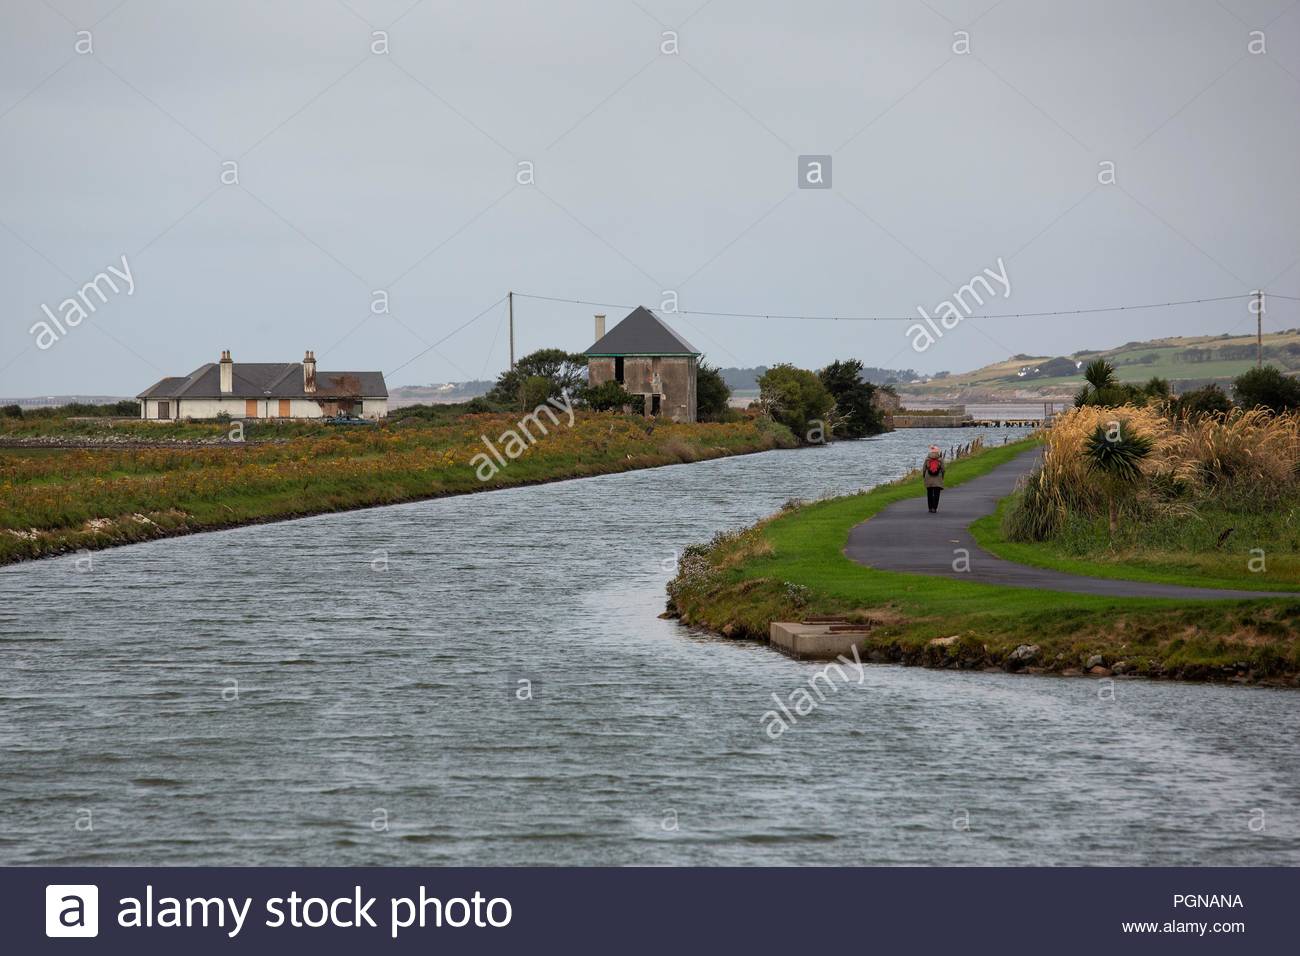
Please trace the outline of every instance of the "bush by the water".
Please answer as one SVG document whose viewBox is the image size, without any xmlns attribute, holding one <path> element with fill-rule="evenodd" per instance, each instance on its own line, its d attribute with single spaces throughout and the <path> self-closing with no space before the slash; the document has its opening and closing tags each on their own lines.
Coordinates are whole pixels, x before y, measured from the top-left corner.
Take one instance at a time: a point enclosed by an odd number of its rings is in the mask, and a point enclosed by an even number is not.
<svg viewBox="0 0 1300 956">
<path fill-rule="evenodd" d="M 885 430 L 883 413 L 875 401 L 877 387 L 863 378 L 864 368 L 860 360 L 851 359 L 844 361 L 836 361 L 818 371 L 817 375 L 834 400 L 831 427 L 834 438 L 860 438 L 881 433 Z"/>
<path fill-rule="evenodd" d="M 828 439 L 826 421 L 836 401 L 816 373 L 783 362 L 767 370 L 758 380 L 760 391 L 760 405 L 772 419 L 787 427 L 805 444 L 820 444 Z"/>
</svg>

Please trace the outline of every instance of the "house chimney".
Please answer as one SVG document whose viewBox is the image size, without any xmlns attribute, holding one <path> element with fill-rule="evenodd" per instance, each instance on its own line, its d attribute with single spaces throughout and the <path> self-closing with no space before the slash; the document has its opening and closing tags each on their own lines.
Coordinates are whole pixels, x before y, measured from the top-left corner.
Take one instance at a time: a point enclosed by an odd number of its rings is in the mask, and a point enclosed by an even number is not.
<svg viewBox="0 0 1300 956">
<path fill-rule="evenodd" d="M 230 394 L 233 390 L 233 363 L 229 350 L 223 350 L 219 365 L 220 378 L 219 386 L 221 394 Z"/>
<path fill-rule="evenodd" d="M 316 390 L 316 362 L 312 350 L 307 350 L 303 362 L 304 391 L 308 393 L 314 393 Z"/>
<path fill-rule="evenodd" d="M 606 314 L 595 314 L 595 331 L 596 341 L 598 341 L 605 336 L 605 326 Z"/>
</svg>

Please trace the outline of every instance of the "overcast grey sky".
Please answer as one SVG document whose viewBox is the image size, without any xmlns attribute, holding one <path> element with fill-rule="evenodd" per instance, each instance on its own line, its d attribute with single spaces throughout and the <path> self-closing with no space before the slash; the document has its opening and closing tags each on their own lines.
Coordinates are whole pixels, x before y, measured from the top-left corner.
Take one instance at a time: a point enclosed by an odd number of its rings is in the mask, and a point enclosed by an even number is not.
<svg viewBox="0 0 1300 956">
<path fill-rule="evenodd" d="M 520 0 L 3 0 L 0 36 L 0 396 L 70 393 L 135 394 L 163 375 L 182 374 L 230 349 L 237 361 L 296 361 L 311 347 L 325 369 L 383 369 L 391 386 L 494 376 L 506 362 L 505 291 L 658 307 L 669 289 L 685 311 L 905 315 L 934 307 L 1001 257 L 1012 287 L 921 354 L 910 348 L 906 324 L 669 317 L 678 330 L 719 365 L 805 364 L 855 355 L 869 364 L 961 371 L 1019 352 L 1052 354 L 1160 335 L 1252 329 L 1244 300 L 1120 314 L 980 321 L 978 315 L 1239 295 L 1255 288 L 1300 297 L 1300 6 L 1290 0 L 573 0 L 545 3 Z M 552 345 L 580 351 L 591 343 L 593 307 L 516 299 L 517 353 Z M 30 327 L 125 254 L 134 281 L 44 350 Z M 798 156 L 831 155 L 831 189 L 798 189 Z M 1300 301 L 1270 300 L 1267 328 L 1300 327 Z M 389 314 L 372 314 L 375 289 L 388 292 Z"/>
</svg>

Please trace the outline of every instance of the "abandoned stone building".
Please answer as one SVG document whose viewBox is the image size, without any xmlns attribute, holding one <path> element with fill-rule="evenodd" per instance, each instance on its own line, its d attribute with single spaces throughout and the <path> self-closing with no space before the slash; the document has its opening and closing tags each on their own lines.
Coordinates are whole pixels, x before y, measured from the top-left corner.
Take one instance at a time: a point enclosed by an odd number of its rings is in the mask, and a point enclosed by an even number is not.
<svg viewBox="0 0 1300 956">
<path fill-rule="evenodd" d="M 604 315 L 596 315 L 596 342 L 587 350 L 589 383 L 594 386 L 611 380 L 620 382 L 629 393 L 643 397 L 645 415 L 667 417 L 680 422 L 695 422 L 697 417 L 697 370 L 700 353 L 648 308 L 638 307 L 606 334 Z"/>
</svg>

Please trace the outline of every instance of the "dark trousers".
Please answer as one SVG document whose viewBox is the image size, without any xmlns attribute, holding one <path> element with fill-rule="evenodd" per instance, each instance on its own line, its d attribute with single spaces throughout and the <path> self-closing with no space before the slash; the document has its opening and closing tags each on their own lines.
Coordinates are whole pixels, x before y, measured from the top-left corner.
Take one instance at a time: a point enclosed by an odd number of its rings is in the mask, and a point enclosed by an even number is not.
<svg viewBox="0 0 1300 956">
<path fill-rule="evenodd" d="M 942 489 L 935 487 L 926 488 L 929 510 L 932 512 L 937 511 L 940 496 Z"/>
</svg>

